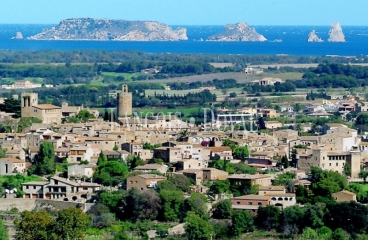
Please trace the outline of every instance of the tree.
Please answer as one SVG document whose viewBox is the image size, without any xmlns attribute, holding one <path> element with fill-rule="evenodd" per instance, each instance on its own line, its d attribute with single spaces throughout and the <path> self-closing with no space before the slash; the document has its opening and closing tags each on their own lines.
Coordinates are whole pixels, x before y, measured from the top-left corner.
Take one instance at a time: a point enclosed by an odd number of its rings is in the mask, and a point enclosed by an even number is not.
<svg viewBox="0 0 368 240">
<path fill-rule="evenodd" d="M 289 161 L 286 155 L 285 155 L 281 158 L 281 162 L 283 166 L 285 169 L 289 167 L 290 165 Z"/>
<path fill-rule="evenodd" d="M 223 200 L 217 203 L 213 206 L 212 217 L 216 219 L 229 219 L 231 216 L 232 211 L 232 207 L 231 200 L 227 199 L 225 200 Z"/>
<path fill-rule="evenodd" d="M 231 217 L 232 221 L 231 231 L 233 235 L 233 236 L 238 237 L 243 233 L 250 232 L 254 230 L 254 223 L 252 215 L 247 211 L 241 210 L 237 211 L 235 211 L 233 212 Z"/>
<path fill-rule="evenodd" d="M 3 240 L 7 240 L 9 239 L 8 234 L 8 232 L 6 228 L 3 224 L 3 222 L 1 218 L 0 221 L 0 239 Z"/>
<path fill-rule="evenodd" d="M 283 231 L 283 235 L 286 237 L 290 237 L 291 235 L 295 234 L 303 229 L 304 225 L 304 219 L 305 210 L 304 208 L 297 205 L 289 207 L 288 207 L 283 210 L 282 214 L 281 223 L 281 227 Z"/>
<path fill-rule="evenodd" d="M 364 180 L 364 184 L 365 183 L 368 176 L 368 172 L 363 170 L 362 169 L 359 173 L 359 178 L 362 178 Z"/>
<path fill-rule="evenodd" d="M 263 117 L 259 117 L 261 118 L 258 118 L 258 126 L 259 130 L 267 129 L 266 128 L 266 127 Z"/>
<path fill-rule="evenodd" d="M 5 112 L 8 113 L 15 113 L 15 117 L 17 118 L 21 117 L 21 102 L 19 99 L 9 98 L 7 99 L 5 99 L 3 104 L 0 104 L 0 110 Z"/>
<path fill-rule="evenodd" d="M 55 169 L 55 156 L 53 144 L 50 142 L 45 141 L 41 143 L 39 151 L 36 157 L 35 158 L 35 162 L 34 164 L 29 170 L 30 173 L 35 173 L 41 175 L 46 175 L 54 173 Z"/>
<path fill-rule="evenodd" d="M 138 166 L 142 166 L 146 164 L 138 155 L 129 155 L 128 157 L 127 155 L 126 162 L 128 167 L 130 171 L 135 170 L 133 169 L 137 167 Z"/>
<path fill-rule="evenodd" d="M 184 199 L 183 192 L 179 191 L 161 190 L 159 194 L 160 197 L 162 201 L 162 216 L 163 220 L 168 221 L 172 221 L 174 222 L 179 220 L 180 208 L 184 201 Z"/>
<path fill-rule="evenodd" d="M 233 156 L 238 159 L 242 159 L 243 160 L 249 157 L 249 151 L 247 146 L 243 146 L 239 147 L 235 147 L 233 151 Z"/>
<path fill-rule="evenodd" d="M 107 158 L 105 154 L 101 151 L 101 153 L 99 155 L 97 162 L 97 166 L 102 166 L 106 164 L 107 162 Z"/>
<path fill-rule="evenodd" d="M 21 213 L 21 219 L 15 221 L 16 231 L 16 240 L 45 240 L 50 239 L 49 236 L 51 236 L 53 226 L 55 222 L 46 211 L 25 211 Z"/>
<path fill-rule="evenodd" d="M 320 239 L 317 233 L 316 232 L 316 231 L 309 227 L 308 227 L 304 229 L 302 234 L 300 240 L 318 240 Z"/>
<path fill-rule="evenodd" d="M 174 184 L 176 188 L 184 192 L 189 192 L 192 184 L 191 183 L 189 179 L 185 176 L 181 174 L 174 174 L 173 176 L 169 178 L 169 182 L 170 181 Z"/>
<path fill-rule="evenodd" d="M 297 113 L 301 111 L 302 109 L 302 107 L 300 103 L 296 103 L 294 106 L 294 111 Z"/>
<path fill-rule="evenodd" d="M 230 190 L 230 184 L 229 180 L 217 180 L 210 186 L 209 191 L 209 193 L 213 195 L 218 194 L 224 193 L 228 193 Z"/>
<path fill-rule="evenodd" d="M 68 117 L 67 120 L 69 122 L 75 122 L 73 123 L 80 122 L 86 122 L 90 119 L 96 118 L 95 117 L 95 116 L 87 110 L 82 110 L 74 117 Z"/>
<path fill-rule="evenodd" d="M 346 163 L 344 166 L 344 171 L 343 171 L 345 176 L 351 176 L 351 168 L 350 164 Z"/>
<path fill-rule="evenodd" d="M 32 126 L 33 123 L 42 123 L 42 120 L 34 117 L 23 117 L 22 119 L 21 117 L 18 123 L 18 127 L 17 131 L 20 132 L 21 132 L 26 128 Z"/>
<path fill-rule="evenodd" d="M 281 213 L 280 209 L 278 207 L 271 205 L 264 207 L 260 206 L 258 209 L 258 213 L 255 219 L 255 222 L 257 226 L 261 229 L 269 230 L 273 229 L 277 229 L 279 226 L 279 221 Z"/>
<path fill-rule="evenodd" d="M 81 210 L 80 209 L 71 207 L 71 208 L 64 209 L 59 211 L 55 222 L 56 222 L 53 232 L 58 235 L 61 239 L 83 239 L 85 234 L 85 232 L 88 222 L 88 216 Z"/>
<path fill-rule="evenodd" d="M 184 229 L 185 227 L 186 236 L 188 239 L 203 240 L 208 240 L 212 239 L 213 229 L 211 225 L 205 220 L 193 212 L 188 212 L 187 216 L 185 219 L 186 223 Z"/>
<path fill-rule="evenodd" d="M 189 198 L 185 199 L 183 206 L 181 210 L 181 213 L 184 214 L 188 212 L 194 212 L 195 214 L 203 219 L 209 219 L 209 216 L 207 204 L 207 197 L 204 195 L 200 193 L 194 193 L 196 192 L 190 194 L 192 195 Z"/>
<path fill-rule="evenodd" d="M 302 132 L 303 132 L 303 128 L 301 124 L 299 122 L 297 125 L 296 123 L 295 130 L 296 131 L 297 131 L 299 136 L 301 136 Z"/>
<path fill-rule="evenodd" d="M 127 217 L 135 221 L 148 219 L 149 220 L 153 220 L 157 218 L 161 209 L 161 200 L 156 191 L 152 190 L 141 192 L 134 188 L 133 188 L 128 191 L 128 195 L 125 199 L 125 206 L 124 211 Z"/>
<path fill-rule="evenodd" d="M 289 172 L 285 172 L 287 173 L 284 173 L 277 175 L 278 176 L 274 179 L 273 184 L 275 186 L 284 186 L 286 187 L 289 183 L 289 182 L 293 180 L 295 176 L 295 174 Z"/>
</svg>

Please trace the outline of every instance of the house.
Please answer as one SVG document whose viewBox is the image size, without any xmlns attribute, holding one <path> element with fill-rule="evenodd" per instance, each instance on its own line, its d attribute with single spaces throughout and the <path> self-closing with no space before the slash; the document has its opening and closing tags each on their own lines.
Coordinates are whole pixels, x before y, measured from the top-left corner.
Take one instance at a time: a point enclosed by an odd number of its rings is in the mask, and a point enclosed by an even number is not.
<svg viewBox="0 0 368 240">
<path fill-rule="evenodd" d="M 233 158 L 232 153 L 232 149 L 228 146 L 223 146 L 221 147 L 210 147 L 210 159 L 213 160 L 232 160 Z"/>
<path fill-rule="evenodd" d="M 137 166 L 137 167 L 133 169 L 136 171 L 140 171 L 146 173 L 153 171 L 158 171 L 163 174 L 166 174 L 168 167 L 167 165 L 161 164 L 146 164 L 142 166 Z"/>
<path fill-rule="evenodd" d="M 201 171 L 203 171 L 203 181 L 211 181 L 222 180 L 226 180 L 228 177 L 228 172 L 227 172 L 213 168 L 205 168 Z"/>
<path fill-rule="evenodd" d="M 285 105 L 281 106 L 281 112 L 286 112 L 290 113 L 294 112 L 294 107 L 289 105 Z"/>
<path fill-rule="evenodd" d="M 160 147 L 153 150 L 153 158 L 159 158 L 163 160 L 164 162 L 175 163 L 182 159 L 181 153 L 181 149 L 176 147 Z"/>
<path fill-rule="evenodd" d="M 283 124 L 281 122 L 277 121 L 264 121 L 265 123 L 265 127 L 268 129 L 277 129 L 283 126 Z"/>
<path fill-rule="evenodd" d="M 368 110 L 368 102 L 359 102 L 355 104 L 356 113 L 357 112 L 367 112 Z"/>
<path fill-rule="evenodd" d="M 15 158 L 1 158 L 0 161 L 0 175 L 11 175 L 15 173 L 24 173 L 26 169 L 26 162 L 22 160 Z"/>
<path fill-rule="evenodd" d="M 246 210 L 251 211 L 253 215 L 257 215 L 256 214 L 259 207 L 260 206 L 264 207 L 270 205 L 271 197 L 269 196 L 256 195 L 252 194 L 253 195 L 246 195 L 232 198 L 231 201 L 232 205 L 232 209 L 237 210 Z"/>
<path fill-rule="evenodd" d="M 275 118 L 280 117 L 280 114 L 274 109 L 257 109 L 257 113 L 260 117 Z"/>
<path fill-rule="evenodd" d="M 90 178 L 92 177 L 94 172 L 94 168 L 97 166 L 95 165 L 90 164 L 86 165 L 77 165 L 79 164 L 75 165 L 68 166 L 68 177 L 73 177 L 80 178 L 85 177 Z"/>
<path fill-rule="evenodd" d="M 151 189 L 157 189 L 158 185 L 157 186 L 158 182 L 166 180 L 168 178 L 155 174 L 140 174 L 142 175 L 132 176 L 128 177 L 126 181 L 127 183 L 127 190 L 130 190 L 131 188 L 135 188 L 141 191 L 143 191 Z"/>
<path fill-rule="evenodd" d="M 92 147 L 89 145 L 85 146 L 81 146 L 77 145 L 75 147 L 71 148 L 67 157 L 68 164 L 69 163 L 79 163 L 79 162 L 87 160 L 89 162 L 95 162 L 91 159 L 94 155 Z"/>
<path fill-rule="evenodd" d="M 11 149 L 7 149 L 7 151 L 5 153 L 5 157 L 10 158 L 18 158 L 23 161 L 25 161 L 26 157 L 26 154 L 24 150 L 22 149 L 24 148 L 14 148 L 14 147 Z"/>
<path fill-rule="evenodd" d="M 204 162 L 200 160 L 194 159 L 182 159 L 177 162 L 177 169 L 178 171 L 182 170 L 191 169 L 201 169 L 206 166 L 204 166 Z"/>
<path fill-rule="evenodd" d="M 22 184 L 22 189 L 24 193 L 24 198 L 38 198 L 52 200 L 58 200 L 68 202 L 80 202 L 84 203 L 90 199 L 94 193 L 100 189 L 100 185 L 95 183 L 87 182 L 77 182 L 67 179 L 59 177 L 51 177 L 49 183 L 41 182 L 30 182 Z"/>
<path fill-rule="evenodd" d="M 272 181 L 272 177 L 270 175 L 258 174 L 254 175 L 246 174 L 235 174 L 228 176 L 230 183 L 231 184 L 238 185 L 238 186 L 242 185 L 255 186 L 253 185 L 264 186 L 271 186 L 272 184 L 271 179 Z"/>
<path fill-rule="evenodd" d="M 356 194 L 352 192 L 345 190 L 343 190 L 332 194 L 332 196 L 335 200 L 337 202 L 344 202 L 357 201 L 356 196 Z"/>
</svg>

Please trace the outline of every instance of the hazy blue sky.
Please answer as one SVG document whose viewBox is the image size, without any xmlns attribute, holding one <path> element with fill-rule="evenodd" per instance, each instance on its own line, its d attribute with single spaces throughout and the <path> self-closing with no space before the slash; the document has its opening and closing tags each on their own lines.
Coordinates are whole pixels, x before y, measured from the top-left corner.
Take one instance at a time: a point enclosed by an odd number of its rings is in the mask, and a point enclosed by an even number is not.
<svg viewBox="0 0 368 240">
<path fill-rule="evenodd" d="M 368 18 L 366 14 L 368 7 L 368 0 L 0 0 L 0 23 L 58 23 L 61 19 L 82 17 L 105 18 L 133 20 L 153 20 L 175 25 L 220 25 L 244 21 L 251 25 L 329 25 L 334 21 L 338 21 L 343 25 L 363 25 L 368 26 Z"/>
</svg>

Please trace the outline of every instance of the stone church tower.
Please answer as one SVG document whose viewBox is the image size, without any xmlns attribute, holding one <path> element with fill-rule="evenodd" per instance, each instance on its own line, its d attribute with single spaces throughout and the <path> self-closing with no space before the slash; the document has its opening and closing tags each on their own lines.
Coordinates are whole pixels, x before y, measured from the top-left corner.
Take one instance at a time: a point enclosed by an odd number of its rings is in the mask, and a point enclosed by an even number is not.
<svg viewBox="0 0 368 240">
<path fill-rule="evenodd" d="M 128 92 L 128 86 L 125 84 L 123 84 L 121 93 L 117 95 L 118 109 L 117 108 L 118 113 L 118 117 L 130 117 L 132 114 L 132 93 Z"/>
<path fill-rule="evenodd" d="M 33 107 L 38 105 L 38 94 L 36 93 L 22 93 L 21 96 L 21 117 L 33 117 L 34 115 L 34 111 Z"/>
</svg>

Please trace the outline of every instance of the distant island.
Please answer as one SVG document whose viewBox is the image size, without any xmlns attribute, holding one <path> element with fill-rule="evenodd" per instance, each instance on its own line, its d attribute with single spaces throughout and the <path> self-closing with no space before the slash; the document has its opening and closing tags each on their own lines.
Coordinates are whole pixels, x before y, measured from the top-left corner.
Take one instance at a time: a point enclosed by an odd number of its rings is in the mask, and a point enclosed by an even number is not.
<svg viewBox="0 0 368 240">
<path fill-rule="evenodd" d="M 27 40 L 90 40 L 113 41 L 173 41 L 188 40 L 185 28 L 180 28 L 174 29 L 163 23 L 152 21 L 135 21 L 117 20 L 105 19 L 83 18 L 76 18 L 63 20 L 56 26 L 45 30 L 33 36 L 28 37 Z"/>
<path fill-rule="evenodd" d="M 345 42 L 345 37 L 342 30 L 341 26 L 339 22 L 335 22 L 333 23 L 332 24 L 329 32 L 329 36 L 328 41 L 331 42 Z"/>
<path fill-rule="evenodd" d="M 309 34 L 308 37 L 307 42 L 323 42 L 323 40 L 317 36 L 316 32 L 314 31 L 316 30 L 312 30 Z"/>
<path fill-rule="evenodd" d="M 209 41 L 243 41 L 262 42 L 267 41 L 267 39 L 261 34 L 257 33 L 255 29 L 251 27 L 246 23 L 244 22 L 239 22 L 241 23 L 231 24 L 227 24 L 223 32 L 211 36 L 206 40 Z"/>
</svg>

